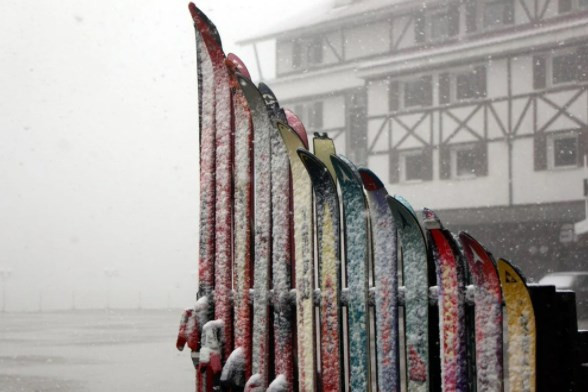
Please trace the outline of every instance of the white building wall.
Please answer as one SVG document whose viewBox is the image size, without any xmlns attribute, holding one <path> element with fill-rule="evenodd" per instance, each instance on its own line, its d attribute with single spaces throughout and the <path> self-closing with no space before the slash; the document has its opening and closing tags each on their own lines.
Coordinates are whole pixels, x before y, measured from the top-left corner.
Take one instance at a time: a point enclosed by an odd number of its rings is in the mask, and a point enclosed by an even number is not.
<svg viewBox="0 0 588 392">
<path fill-rule="evenodd" d="M 583 178 L 588 178 L 588 173 L 582 168 L 561 169 L 537 171 L 534 170 L 533 151 L 533 138 L 517 139 L 513 146 L 513 192 L 514 204 L 527 204 L 556 202 L 578 200 L 583 199 Z"/>
</svg>

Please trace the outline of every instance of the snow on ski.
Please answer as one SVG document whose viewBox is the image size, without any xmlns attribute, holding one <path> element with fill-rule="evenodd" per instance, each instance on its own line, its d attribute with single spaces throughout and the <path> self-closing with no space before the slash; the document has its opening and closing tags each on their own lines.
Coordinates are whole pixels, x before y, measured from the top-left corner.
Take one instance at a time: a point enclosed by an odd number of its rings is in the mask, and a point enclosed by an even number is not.
<svg viewBox="0 0 588 392">
<path fill-rule="evenodd" d="M 234 286 L 234 293 L 233 304 L 235 317 L 234 322 L 235 348 L 227 359 L 221 375 L 221 383 L 228 387 L 243 388 L 251 373 L 251 323 L 250 290 L 252 282 L 252 245 L 251 241 L 252 199 L 252 146 L 253 130 L 250 109 L 236 76 L 236 72 L 247 77 L 248 72 L 241 60 L 235 55 L 231 53 L 227 55 L 227 63 L 230 69 L 234 128 L 234 162 L 233 166 L 234 178 L 233 200 L 234 206 L 234 235 L 233 239 L 234 253 L 233 278 Z"/>
<path fill-rule="evenodd" d="M 499 277 L 492 256 L 485 250 L 483 246 L 467 233 L 461 232 L 459 237 L 474 287 L 475 321 L 475 346 L 476 368 L 476 383 L 478 392 L 501 391 L 503 378 L 502 353 L 503 336 L 502 331 L 503 324 L 502 313 L 502 294 Z"/>
<path fill-rule="evenodd" d="M 271 169 L 272 225 L 272 280 L 274 295 L 274 365 L 276 377 L 281 377 L 279 383 L 287 386 L 289 391 L 293 390 L 294 369 L 292 323 L 293 313 L 290 305 L 291 273 L 292 264 L 291 255 L 292 246 L 291 229 L 293 225 L 291 215 L 291 179 L 288 153 L 281 136 L 277 128 L 276 121 L 286 121 L 286 117 L 271 89 L 266 84 L 260 83 L 258 88 L 263 98 L 273 125 L 271 129 Z"/>
<path fill-rule="evenodd" d="M 286 146 L 290 162 L 293 186 L 294 224 L 294 248 L 296 291 L 298 373 L 299 391 L 314 391 L 316 387 L 315 366 L 315 347 L 314 298 L 313 223 L 313 210 L 311 181 L 297 153 L 297 148 L 304 148 L 303 142 L 295 131 L 285 124 L 278 122 L 277 125 Z"/>
<path fill-rule="evenodd" d="M 319 391 L 341 391 L 344 385 L 341 372 L 343 360 L 341 331 L 339 327 L 341 323 L 341 313 L 339 300 L 341 290 L 340 265 L 340 216 L 337 186 L 324 163 L 314 155 L 303 149 L 298 149 L 298 153 L 311 179 L 315 196 L 318 261 L 321 296 L 320 303 L 320 339 L 321 377 Z"/>
<path fill-rule="evenodd" d="M 396 229 L 393 215 L 387 200 L 388 194 L 382 182 L 370 169 L 360 168 L 359 172 L 367 194 L 371 223 L 372 255 L 374 262 L 374 271 L 376 330 L 377 384 L 380 390 L 400 391 L 398 341 L 398 291 L 397 268 Z"/>
<path fill-rule="evenodd" d="M 397 197 L 388 197 L 388 203 L 393 213 L 402 249 L 403 281 L 405 289 L 404 294 L 404 316 L 405 348 L 407 360 L 407 390 L 411 392 L 425 392 L 429 390 L 429 340 L 428 329 L 429 319 L 428 296 L 429 292 L 428 271 L 428 259 L 426 239 L 417 218 L 412 209 L 405 200 Z"/>
<path fill-rule="evenodd" d="M 254 192 L 254 240 L 255 246 L 254 255 L 254 285 L 253 320 L 254 326 L 252 344 L 252 377 L 258 386 L 265 389 L 269 381 L 269 330 L 269 279 L 271 251 L 271 173 L 270 157 L 271 147 L 271 133 L 272 127 L 263 98 L 253 83 L 245 77 L 238 76 L 239 81 L 250 108 L 254 131 L 254 171 L 255 175 Z"/>
<path fill-rule="evenodd" d="M 199 13 L 194 5 L 190 3 L 190 11 L 194 20 L 196 35 L 197 59 L 197 72 L 199 84 L 200 166 L 200 205 L 199 238 L 199 286 L 198 297 L 206 296 L 210 298 L 214 285 L 214 263 L 215 241 L 214 237 L 215 227 L 215 166 L 216 148 L 215 139 L 216 135 L 214 117 L 215 109 L 214 96 L 215 92 L 212 61 L 204 42 L 204 38 L 196 23 Z"/>
<path fill-rule="evenodd" d="M 347 307 L 348 311 L 349 341 L 350 391 L 361 391 L 370 390 L 371 382 L 370 378 L 369 325 L 369 310 L 368 279 L 369 275 L 368 216 L 367 205 L 360 176 L 355 166 L 347 159 L 340 155 L 332 155 L 331 159 L 337 175 L 342 192 L 344 223 L 344 236 L 347 283 L 349 293 Z"/>
<path fill-rule="evenodd" d="M 428 244 L 432 247 L 437 276 L 440 339 L 442 390 L 447 391 L 467 391 L 467 360 L 465 322 L 465 280 L 459 252 L 450 233 L 443 229 L 440 221 L 433 211 L 424 208 L 423 215 L 426 228 L 430 239 Z"/>
<path fill-rule="evenodd" d="M 521 273 L 510 263 L 504 259 L 498 259 L 497 264 L 498 272 L 502 286 L 506 317 L 506 333 L 507 347 L 506 370 L 505 391 L 530 392 L 536 392 L 536 327 L 534 310 L 525 280 Z"/>
<path fill-rule="evenodd" d="M 214 318 L 220 321 L 222 357 L 226 359 L 232 351 L 232 308 L 230 299 L 232 286 L 232 179 L 232 139 L 231 98 L 229 74 L 225 61 L 225 57 L 216 28 L 208 18 L 195 7 L 191 6 L 192 15 L 210 57 L 212 64 L 215 90 L 214 95 L 214 114 L 216 151 L 215 152 L 215 217 L 214 236 L 215 244 L 214 277 Z"/>
</svg>

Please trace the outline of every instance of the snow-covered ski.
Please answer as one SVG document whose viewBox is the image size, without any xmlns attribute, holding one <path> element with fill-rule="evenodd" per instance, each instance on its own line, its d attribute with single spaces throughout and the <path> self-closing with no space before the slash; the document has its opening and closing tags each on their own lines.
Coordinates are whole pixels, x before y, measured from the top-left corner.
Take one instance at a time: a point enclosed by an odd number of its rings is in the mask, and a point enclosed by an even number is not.
<svg viewBox="0 0 588 392">
<path fill-rule="evenodd" d="M 299 391 L 314 391 L 316 387 L 315 346 L 314 291 L 314 280 L 313 207 L 311 180 L 296 151 L 305 146 L 295 130 L 278 121 L 277 126 L 288 152 L 292 177 L 294 217 L 294 255 L 295 263 L 297 332 L 298 376 Z"/>
<path fill-rule="evenodd" d="M 276 388 L 278 383 L 288 391 L 293 390 L 294 374 L 293 341 L 292 321 L 294 314 L 292 310 L 290 300 L 292 257 L 292 241 L 291 230 L 293 226 L 291 210 L 291 179 L 288 153 L 277 127 L 277 121 L 283 122 L 287 121 L 285 113 L 280 107 L 277 99 L 272 91 L 267 85 L 260 83 L 258 88 L 264 100 L 272 123 L 271 136 L 271 169 L 272 221 L 272 279 L 274 299 L 273 315 L 274 341 L 274 366 L 276 377 L 272 382 L 271 387 Z"/>
<path fill-rule="evenodd" d="M 252 344 L 252 375 L 247 384 L 267 389 L 269 374 L 269 357 L 270 353 L 269 340 L 270 333 L 269 316 L 269 294 L 271 247 L 271 166 L 270 162 L 272 125 L 263 98 L 253 83 L 247 78 L 238 76 L 239 81 L 250 108 L 254 131 L 254 171 L 255 175 L 254 190 L 254 263 L 253 318 L 254 326 Z"/>
<path fill-rule="evenodd" d="M 534 309 L 526 283 L 525 279 L 518 269 L 505 259 L 499 259 L 496 264 L 502 287 L 505 306 L 506 322 L 507 327 L 505 332 L 508 350 L 507 349 L 505 391 L 536 392 L 536 329 Z"/>
<path fill-rule="evenodd" d="M 212 96 L 213 106 L 209 102 L 202 102 L 213 109 L 213 114 L 212 132 L 203 125 L 203 136 L 207 139 L 204 146 L 201 142 L 201 161 L 205 170 L 213 169 L 215 173 L 209 172 L 204 175 L 204 186 L 209 185 L 213 186 L 214 194 L 210 188 L 201 200 L 205 208 L 210 208 L 214 203 L 214 208 L 203 213 L 205 217 L 205 229 L 209 229 L 213 219 L 213 230 L 204 235 L 201 239 L 205 260 L 200 265 L 200 274 L 204 274 L 203 289 L 205 295 L 209 295 L 214 284 L 214 320 L 206 323 L 202 328 L 201 348 L 198 368 L 199 374 L 197 388 L 201 391 L 211 391 L 219 380 L 222 360 L 230 355 L 232 348 L 232 307 L 230 302 L 232 285 L 232 160 L 232 122 L 230 82 L 224 54 L 219 36 L 215 26 L 205 15 L 191 3 L 189 8 L 199 34 L 200 41 L 204 44 L 199 48 L 198 59 L 204 63 L 210 61 L 211 73 L 201 74 L 203 86 L 202 96 L 204 101 L 205 88 L 208 101 Z M 210 149 L 214 144 L 214 151 L 202 151 L 206 148 Z M 213 269 L 214 283 L 210 274 Z M 214 259 L 212 256 L 211 246 L 214 251 Z M 214 214 L 214 218 L 210 214 L 212 210 Z"/>
<path fill-rule="evenodd" d="M 324 391 L 341 391 L 344 385 L 342 377 L 342 366 L 343 362 L 342 347 L 340 297 L 341 290 L 340 219 L 339 203 L 337 190 L 337 186 L 324 163 L 314 155 L 303 149 L 298 149 L 298 153 L 310 176 L 314 191 L 316 210 L 317 247 L 320 287 L 320 354 L 321 362 L 320 366 L 321 374 L 319 390 Z"/>
<path fill-rule="evenodd" d="M 428 331 L 429 321 L 429 281 L 428 276 L 429 260 L 425 235 L 411 206 L 403 199 L 397 196 L 388 198 L 388 203 L 393 213 L 401 245 L 402 255 L 404 294 L 404 328 L 407 369 L 407 390 L 413 392 L 425 392 L 429 390 L 429 335 Z"/>
<path fill-rule="evenodd" d="M 400 390 L 398 337 L 398 290 L 397 267 L 397 233 L 392 212 L 388 203 L 388 193 L 380 179 L 370 170 L 366 168 L 360 168 L 359 170 L 367 195 L 370 213 L 372 252 L 374 267 L 374 284 L 375 314 L 376 318 L 375 329 L 377 369 L 377 384 L 380 390 L 386 390 L 395 391 Z"/>
<path fill-rule="evenodd" d="M 465 285 L 464 268 L 458 248 L 450 233 L 444 229 L 439 219 L 432 210 L 424 209 L 423 214 L 424 220 L 435 264 L 437 277 L 440 340 L 441 372 L 442 391 L 467 391 L 468 384 L 467 375 L 467 355 L 465 321 Z"/>
<path fill-rule="evenodd" d="M 371 389 L 370 371 L 369 300 L 368 288 L 369 266 L 368 208 L 364 193 L 361 179 L 357 169 L 349 160 L 340 155 L 332 155 L 331 159 L 337 175 L 342 192 L 344 223 L 344 243 L 346 267 L 348 294 L 347 303 L 349 331 L 349 385 L 351 391 L 365 391 Z"/>
<path fill-rule="evenodd" d="M 251 241 L 252 199 L 252 164 L 252 149 L 253 127 L 249 106 L 237 79 L 237 73 L 247 78 L 249 74 L 245 66 L 237 56 L 230 53 L 227 57 L 227 63 L 231 70 L 231 83 L 234 129 L 234 162 L 233 166 L 234 178 L 233 200 L 234 206 L 234 236 L 233 240 L 234 252 L 233 276 L 234 294 L 233 303 L 235 316 L 234 321 L 235 348 L 227 359 L 221 375 L 221 383 L 227 388 L 243 388 L 251 373 L 251 324 L 252 318 L 250 302 L 250 290 L 252 282 L 252 245 Z"/>
<path fill-rule="evenodd" d="M 503 352 L 502 347 L 503 341 L 502 294 L 499 277 L 492 257 L 480 243 L 466 233 L 460 232 L 459 238 L 469 270 L 469 274 L 474 288 L 475 324 L 475 351 L 476 373 L 476 388 L 477 392 L 501 391 L 503 378 Z"/>
</svg>

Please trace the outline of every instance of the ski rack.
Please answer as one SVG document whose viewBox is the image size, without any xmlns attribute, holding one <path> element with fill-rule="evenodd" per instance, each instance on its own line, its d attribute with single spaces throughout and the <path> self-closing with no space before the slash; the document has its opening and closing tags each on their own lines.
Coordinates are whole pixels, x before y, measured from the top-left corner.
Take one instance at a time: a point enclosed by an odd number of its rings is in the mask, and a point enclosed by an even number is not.
<svg viewBox="0 0 588 392">
<path fill-rule="evenodd" d="M 182 313 L 176 347 L 182 351 L 188 345 L 196 372 L 196 391 L 392 390 L 427 391 L 588 390 L 588 331 L 578 331 L 574 293 L 527 283 L 522 273 L 505 259 L 497 260 L 467 233 L 451 234 L 432 211 L 425 209 L 421 220 L 404 199 L 388 195 L 382 182 L 368 169 L 357 170 L 351 161 L 335 154 L 333 142 L 326 134 L 315 134 L 313 155 L 310 151 L 303 124 L 294 113 L 281 107 L 268 85 L 254 86 L 244 64 L 232 53 L 225 58 L 216 27 L 193 3 L 189 5 L 196 26 L 201 140 L 201 171 L 200 287 L 195 305 Z M 281 199 L 287 216 L 271 215 L 271 207 L 253 206 L 258 197 L 271 205 Z M 398 272 L 404 284 L 375 275 L 377 266 Z M 256 158 L 277 166 L 263 175 L 252 167 Z M 270 180 L 289 160 L 290 178 L 279 172 L 281 190 Z M 268 241 L 280 235 L 282 248 L 261 247 L 254 241 Z M 232 178 L 214 179 L 209 170 L 220 170 Z M 333 348 L 322 336 L 337 337 L 339 343 Z M 365 276 L 353 276 L 349 269 L 351 264 Z M 397 313 L 387 314 L 378 307 L 383 305 Z M 351 279 L 358 285 L 355 291 L 349 289 Z M 381 286 L 389 281 L 395 289 Z M 312 203 L 300 206 L 301 199 Z M 302 218 L 300 211 L 311 211 Z M 295 275 L 304 270 L 305 277 Z"/>
</svg>

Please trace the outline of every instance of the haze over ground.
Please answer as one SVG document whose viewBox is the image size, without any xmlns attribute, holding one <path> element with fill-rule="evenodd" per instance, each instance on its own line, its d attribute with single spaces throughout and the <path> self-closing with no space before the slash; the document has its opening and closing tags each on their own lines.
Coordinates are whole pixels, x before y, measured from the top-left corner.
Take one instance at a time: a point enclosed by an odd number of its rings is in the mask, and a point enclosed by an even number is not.
<svg viewBox="0 0 588 392">
<path fill-rule="evenodd" d="M 60 2 L 38 1 L 4 1 L 0 20 L 0 185 L 0 269 L 6 277 L 4 283 L 6 310 L 29 310 L 80 307 L 125 307 L 188 306 L 193 299 L 197 258 L 198 168 L 198 147 L 194 32 L 185 1 L 65 1 Z M 260 1 L 237 2 L 208 0 L 197 3 L 218 26 L 227 51 L 239 51 L 233 43 L 290 14 L 295 14 L 314 2 Z"/>
</svg>

